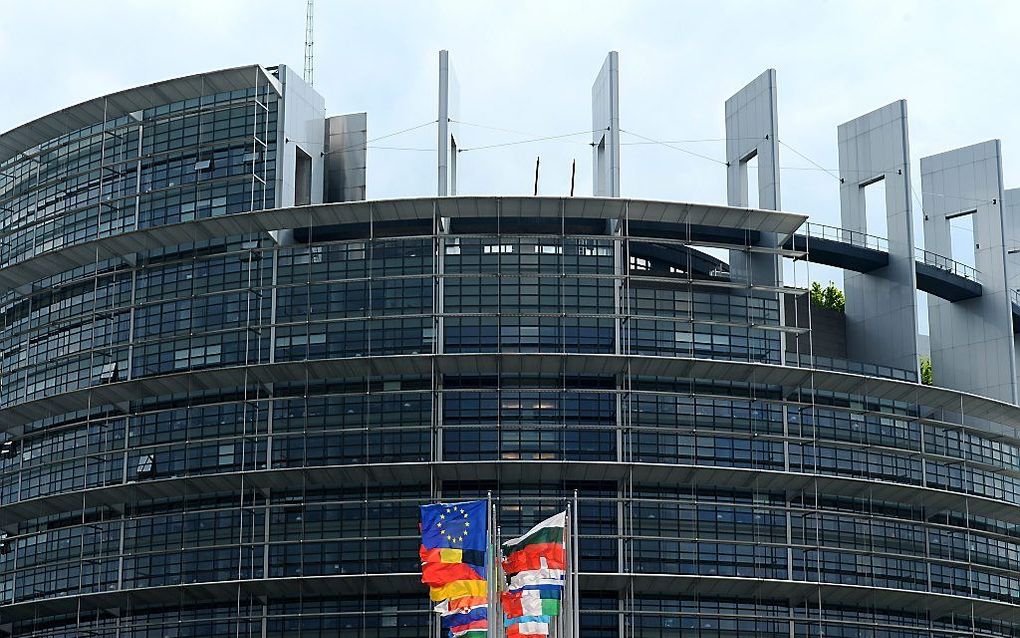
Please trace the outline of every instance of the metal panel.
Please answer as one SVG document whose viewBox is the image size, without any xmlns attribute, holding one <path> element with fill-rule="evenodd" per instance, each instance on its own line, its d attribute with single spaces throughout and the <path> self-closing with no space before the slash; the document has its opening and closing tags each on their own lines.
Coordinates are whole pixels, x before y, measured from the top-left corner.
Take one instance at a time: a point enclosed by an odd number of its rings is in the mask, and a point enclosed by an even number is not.
<svg viewBox="0 0 1020 638">
<path fill-rule="evenodd" d="M 868 228 L 864 187 L 880 180 L 884 180 L 888 237 L 888 265 L 865 273 L 847 272 L 844 276 L 846 296 L 847 352 L 850 359 L 912 371 L 919 375 L 917 304 L 906 101 L 900 100 L 840 125 L 838 131 L 841 226 L 851 231 L 875 234 Z"/>
<path fill-rule="evenodd" d="M 438 94 L 437 175 L 437 196 L 457 196 L 457 176 L 456 165 L 457 161 L 456 124 L 453 120 L 459 116 L 459 84 L 449 59 L 449 52 L 442 49 L 439 53 Z"/>
<path fill-rule="evenodd" d="M 1004 190 L 1003 209 L 1006 237 L 1007 281 L 1015 335 L 1020 329 L 1020 285 L 1020 188 Z M 1015 360 L 1020 361 L 1020 340 L 1014 339 L 1014 352 Z M 1020 364 L 1017 368 L 1018 384 L 1018 393 L 1020 393 Z"/>
<path fill-rule="evenodd" d="M 281 119 L 282 124 L 278 129 L 279 137 L 277 151 L 276 177 L 277 183 L 276 206 L 294 206 L 297 187 L 295 171 L 299 149 L 311 159 L 311 205 L 323 202 L 325 123 L 325 100 L 293 70 L 285 66 L 279 66 L 279 72 L 284 86 Z"/>
<path fill-rule="evenodd" d="M 365 200 L 367 193 L 367 113 L 356 113 L 329 117 L 326 121 L 325 193 L 323 201 L 328 203 Z"/>
<path fill-rule="evenodd" d="M 597 197 L 620 197 L 620 127 L 619 104 L 619 53 L 611 50 L 608 54 L 592 87 L 592 134 L 593 156 L 593 195 Z"/>
<path fill-rule="evenodd" d="M 759 209 L 779 210 L 781 205 L 777 143 L 778 127 L 776 71 L 769 68 L 725 102 L 727 181 L 727 203 L 732 207 L 749 207 L 747 170 L 749 160 L 757 157 L 759 202 Z M 746 251 L 730 250 L 730 279 L 766 285 L 775 285 L 781 282 L 782 273 L 778 258 L 773 255 L 752 255 Z M 773 247 L 780 245 L 779 238 L 766 234 L 759 239 L 761 245 Z"/>
<path fill-rule="evenodd" d="M 993 140 L 921 159 L 925 248 L 953 259 L 950 220 L 960 214 L 973 213 L 975 266 L 979 273 L 983 290 L 981 296 L 953 303 L 934 297 L 929 299 L 929 320 L 931 335 L 931 351 L 935 383 L 941 386 L 984 395 L 1013 403 L 1017 400 L 1016 356 L 1013 337 L 1011 304 L 1007 281 L 1006 244 L 1002 203 L 1003 195 L 1000 141 Z"/>
</svg>

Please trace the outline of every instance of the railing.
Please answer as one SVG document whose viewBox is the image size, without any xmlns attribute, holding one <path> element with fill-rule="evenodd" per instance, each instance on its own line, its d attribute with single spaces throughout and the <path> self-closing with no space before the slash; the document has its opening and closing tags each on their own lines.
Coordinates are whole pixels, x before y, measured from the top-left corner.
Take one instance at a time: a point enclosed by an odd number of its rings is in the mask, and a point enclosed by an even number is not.
<svg viewBox="0 0 1020 638">
<path fill-rule="evenodd" d="M 824 239 L 848 244 L 877 251 L 888 252 L 888 239 L 853 230 L 832 226 L 808 222 L 802 228 L 802 233 L 811 238 Z"/>
<path fill-rule="evenodd" d="M 915 248 L 915 258 L 920 262 L 933 267 L 943 270 L 972 281 L 980 283 L 978 278 L 979 272 L 974 268 L 966 264 L 921 248 Z"/>
<path fill-rule="evenodd" d="M 1013 305 L 1020 307 L 1020 289 L 1010 289 L 1010 299 Z"/>
</svg>

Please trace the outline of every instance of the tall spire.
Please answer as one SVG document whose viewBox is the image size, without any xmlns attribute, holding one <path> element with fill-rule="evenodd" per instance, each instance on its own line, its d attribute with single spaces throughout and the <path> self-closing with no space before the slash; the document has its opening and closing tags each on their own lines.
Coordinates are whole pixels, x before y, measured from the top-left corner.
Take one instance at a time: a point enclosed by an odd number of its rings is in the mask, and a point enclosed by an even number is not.
<svg viewBox="0 0 1020 638">
<path fill-rule="evenodd" d="M 306 27 L 304 51 L 304 68 L 303 79 L 310 85 L 314 85 L 314 58 L 313 54 L 314 40 L 314 0 L 307 0 L 306 13 Z"/>
</svg>

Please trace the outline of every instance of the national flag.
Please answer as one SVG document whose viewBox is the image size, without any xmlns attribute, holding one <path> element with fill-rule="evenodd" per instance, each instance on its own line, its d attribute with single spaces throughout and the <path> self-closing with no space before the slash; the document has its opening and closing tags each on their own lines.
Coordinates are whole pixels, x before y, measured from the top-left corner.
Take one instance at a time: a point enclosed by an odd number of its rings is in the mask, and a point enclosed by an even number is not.
<svg viewBox="0 0 1020 638">
<path fill-rule="evenodd" d="M 523 535 L 503 543 L 503 569 L 510 577 L 510 590 L 518 590 L 528 586 L 538 586 L 545 585 L 562 588 L 566 570 L 566 553 L 564 543 L 566 520 L 566 512 L 561 512 L 540 522 Z M 542 595 L 528 594 L 527 599 L 527 609 L 536 613 L 531 615 L 525 611 L 525 599 L 523 595 L 512 598 L 513 603 L 507 609 L 506 616 L 533 615 L 559 615 L 559 602 L 542 603 Z"/>
<path fill-rule="evenodd" d="M 507 618 L 505 621 L 505 626 L 509 627 L 516 624 L 539 623 L 549 624 L 552 619 L 548 616 L 537 615 L 539 616 L 521 616 L 514 618 Z"/>
<path fill-rule="evenodd" d="M 518 620 L 522 621 L 505 625 L 505 636 L 508 638 L 515 638 L 519 636 L 531 636 L 540 635 L 547 636 L 550 632 L 550 618 L 546 616 L 539 616 L 535 617 L 524 617 L 513 620 Z M 544 618 L 545 622 L 538 620 Z"/>
<path fill-rule="evenodd" d="M 458 503 L 443 503 L 428 505 L 420 507 L 422 540 L 419 552 L 422 563 L 422 582 L 430 586 L 430 598 L 434 601 L 447 601 L 446 611 L 438 613 L 457 614 L 470 608 L 471 604 L 449 604 L 451 600 L 458 601 L 468 599 L 485 601 L 488 594 L 488 586 L 485 578 L 486 552 L 488 541 L 488 506 L 486 500 Z M 471 631 L 470 623 L 461 623 L 461 632 Z M 448 625 L 452 632 L 456 626 Z"/>
<path fill-rule="evenodd" d="M 450 632 L 452 636 L 457 636 L 471 631 L 478 630 L 486 631 L 488 628 L 488 623 L 487 619 L 484 619 L 476 621 L 468 622 L 461 625 L 457 625 L 449 627 Z"/>
<path fill-rule="evenodd" d="M 504 567 L 508 573 L 514 573 L 519 570 L 506 569 L 507 564 L 514 565 L 518 563 L 527 564 L 539 557 L 545 557 L 549 563 L 548 568 L 557 569 L 566 569 L 552 565 L 554 561 L 565 562 L 564 542 L 566 519 L 566 512 L 561 512 L 537 524 L 522 536 L 504 542 Z"/>
<path fill-rule="evenodd" d="M 452 638 L 487 638 L 487 627 L 480 629 L 469 629 L 458 632 L 451 632 Z"/>
<path fill-rule="evenodd" d="M 437 549 L 464 550 L 477 553 L 484 558 L 487 542 L 487 502 L 483 500 L 469 502 L 446 504 L 440 503 L 421 507 L 422 543 L 422 552 Z M 455 554 L 449 554 L 452 563 Z M 459 562 L 465 562 L 462 556 Z"/>
<path fill-rule="evenodd" d="M 453 599 L 446 599 L 434 606 L 434 610 L 437 614 L 446 615 L 458 613 L 480 607 L 485 607 L 488 603 L 487 597 L 477 597 L 467 596 Z"/>
<path fill-rule="evenodd" d="M 565 547 L 561 544 L 535 544 L 525 546 L 506 557 L 503 562 L 504 571 L 509 574 L 515 574 L 522 571 L 544 569 L 566 570 L 566 554 Z"/>
<path fill-rule="evenodd" d="M 448 629 L 463 626 L 481 621 L 487 625 L 487 607 L 480 607 L 467 611 L 448 615 L 441 617 L 441 626 Z"/>
<path fill-rule="evenodd" d="M 461 563 L 422 563 L 422 582 L 432 587 L 439 587 L 457 581 L 464 581 L 485 580 L 484 575 L 480 574 L 474 566 Z"/>
<path fill-rule="evenodd" d="M 538 592 L 542 598 L 562 598 L 564 587 L 563 581 L 560 581 L 556 584 L 528 585 L 510 591 L 510 593 L 531 592 Z"/>
<path fill-rule="evenodd" d="M 565 570 L 541 569 L 521 572 L 512 576 L 509 585 L 509 589 L 519 589 L 531 585 L 555 585 L 562 586 L 565 578 Z"/>
<path fill-rule="evenodd" d="M 542 590 L 536 589 L 527 589 L 504 592 L 501 597 L 504 612 L 507 617 L 538 616 L 555 616 L 560 614 L 561 604 L 562 588 L 550 586 L 544 596 Z"/>
<path fill-rule="evenodd" d="M 477 567 L 481 570 L 485 563 L 485 552 L 481 551 L 460 549 L 442 548 L 426 549 L 423 545 L 419 551 L 420 558 L 422 563 L 464 563 Z"/>
<path fill-rule="evenodd" d="M 487 582 L 483 580 L 461 580 L 449 583 L 440 587 L 434 587 L 430 588 L 430 596 L 431 600 L 436 601 L 466 597 L 486 597 L 488 592 L 487 586 Z"/>
</svg>

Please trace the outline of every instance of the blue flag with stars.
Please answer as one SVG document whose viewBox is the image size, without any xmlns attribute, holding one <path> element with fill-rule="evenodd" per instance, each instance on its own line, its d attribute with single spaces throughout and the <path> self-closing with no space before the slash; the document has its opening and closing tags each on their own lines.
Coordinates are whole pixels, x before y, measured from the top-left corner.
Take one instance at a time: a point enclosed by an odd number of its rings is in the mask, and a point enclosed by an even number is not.
<svg viewBox="0 0 1020 638">
<path fill-rule="evenodd" d="M 471 553 L 479 552 L 484 556 L 487 546 L 487 502 L 483 500 L 460 503 L 427 505 L 421 507 L 422 535 L 422 545 L 425 550 L 438 549 L 456 549 Z"/>
</svg>

